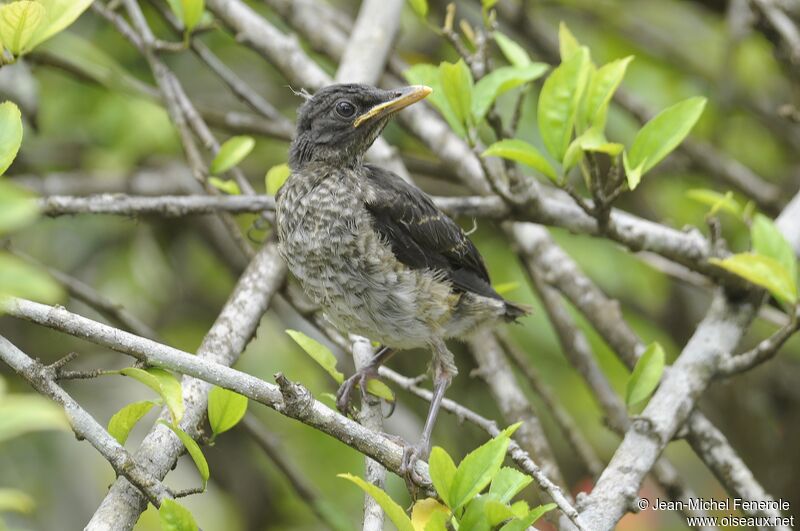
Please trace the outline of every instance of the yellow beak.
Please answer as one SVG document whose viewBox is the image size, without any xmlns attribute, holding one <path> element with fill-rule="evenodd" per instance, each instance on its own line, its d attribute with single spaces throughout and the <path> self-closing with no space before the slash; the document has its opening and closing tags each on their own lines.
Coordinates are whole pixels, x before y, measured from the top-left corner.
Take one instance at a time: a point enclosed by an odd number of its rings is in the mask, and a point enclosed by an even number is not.
<svg viewBox="0 0 800 531">
<path fill-rule="evenodd" d="M 430 87 L 422 85 L 416 85 L 400 89 L 400 95 L 386 102 L 376 105 L 356 118 L 353 125 L 357 128 L 367 121 L 387 116 L 423 99 L 433 91 Z"/>
</svg>

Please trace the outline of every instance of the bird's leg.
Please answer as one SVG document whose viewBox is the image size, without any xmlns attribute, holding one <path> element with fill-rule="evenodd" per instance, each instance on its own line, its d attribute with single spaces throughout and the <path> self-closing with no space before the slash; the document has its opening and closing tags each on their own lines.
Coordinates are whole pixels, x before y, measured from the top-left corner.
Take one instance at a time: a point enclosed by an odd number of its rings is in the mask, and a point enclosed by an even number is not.
<svg viewBox="0 0 800 531">
<path fill-rule="evenodd" d="M 438 340 L 434 345 L 434 354 L 432 366 L 433 372 L 433 393 L 421 440 L 416 444 L 405 447 L 400 470 L 401 474 L 414 483 L 419 483 L 414 467 L 417 460 L 426 460 L 430 451 L 432 433 L 444 395 L 446 390 L 457 373 L 452 354 L 447 349 L 442 340 Z"/>
<path fill-rule="evenodd" d="M 361 390 L 362 400 L 366 400 L 367 394 L 367 384 L 369 379 L 378 377 L 378 368 L 392 357 L 396 351 L 386 346 L 382 346 L 369 363 L 369 364 L 357 370 L 355 374 L 343 382 L 337 392 L 336 399 L 337 408 L 342 414 L 347 415 L 352 397 L 353 390 L 358 386 Z"/>
</svg>

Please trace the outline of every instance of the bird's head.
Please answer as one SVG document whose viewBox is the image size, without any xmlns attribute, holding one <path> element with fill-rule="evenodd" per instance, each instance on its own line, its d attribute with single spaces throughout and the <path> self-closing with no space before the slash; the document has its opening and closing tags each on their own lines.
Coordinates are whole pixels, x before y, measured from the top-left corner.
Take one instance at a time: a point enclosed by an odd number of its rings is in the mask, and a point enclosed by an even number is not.
<svg viewBox="0 0 800 531">
<path fill-rule="evenodd" d="M 290 149 L 289 160 L 290 167 L 296 169 L 309 162 L 326 162 L 341 165 L 350 165 L 360 162 L 364 154 L 396 112 L 426 97 L 432 90 L 427 86 L 412 86 L 391 90 L 385 90 L 362 84 L 335 84 L 323 88 L 303 104 L 298 113 L 296 135 Z"/>
</svg>

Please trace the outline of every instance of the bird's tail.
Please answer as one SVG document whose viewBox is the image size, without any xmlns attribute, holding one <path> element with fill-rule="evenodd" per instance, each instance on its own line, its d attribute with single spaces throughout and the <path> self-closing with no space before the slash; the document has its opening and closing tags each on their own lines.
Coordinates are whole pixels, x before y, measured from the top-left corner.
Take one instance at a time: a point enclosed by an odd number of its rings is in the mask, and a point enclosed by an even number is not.
<svg viewBox="0 0 800 531">
<path fill-rule="evenodd" d="M 530 306 L 512 302 L 508 301 L 504 301 L 505 305 L 505 312 L 502 318 L 508 322 L 513 322 L 522 317 L 531 313 L 533 308 Z"/>
</svg>

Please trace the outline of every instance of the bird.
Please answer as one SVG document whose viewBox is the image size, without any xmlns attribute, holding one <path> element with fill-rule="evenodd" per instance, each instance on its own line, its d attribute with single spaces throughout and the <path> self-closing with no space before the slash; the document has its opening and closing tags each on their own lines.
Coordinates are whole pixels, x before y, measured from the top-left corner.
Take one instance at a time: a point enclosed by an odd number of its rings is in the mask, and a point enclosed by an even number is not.
<svg viewBox="0 0 800 531">
<path fill-rule="evenodd" d="M 337 408 L 346 414 L 355 388 L 359 386 L 364 399 L 369 378 L 377 378 L 377 369 L 399 350 L 422 348 L 430 349 L 433 394 L 420 442 L 405 445 L 400 470 L 402 475 L 414 474 L 414 463 L 429 456 L 433 428 L 445 391 L 459 371 L 445 341 L 451 338 L 464 339 L 482 327 L 505 321 L 514 321 L 530 312 L 527 307 L 506 300 L 494 290 L 482 255 L 458 224 L 443 213 L 423 191 L 391 171 L 364 161 L 366 152 L 396 113 L 430 95 L 432 88 L 418 85 L 386 90 L 363 84 L 332 84 L 310 94 L 298 110 L 296 133 L 289 150 L 290 175 L 276 195 L 276 220 L 279 252 L 307 295 L 321 307 L 328 321 L 345 333 L 361 335 L 381 345 L 369 364 L 344 381 L 337 394 Z"/>
</svg>

